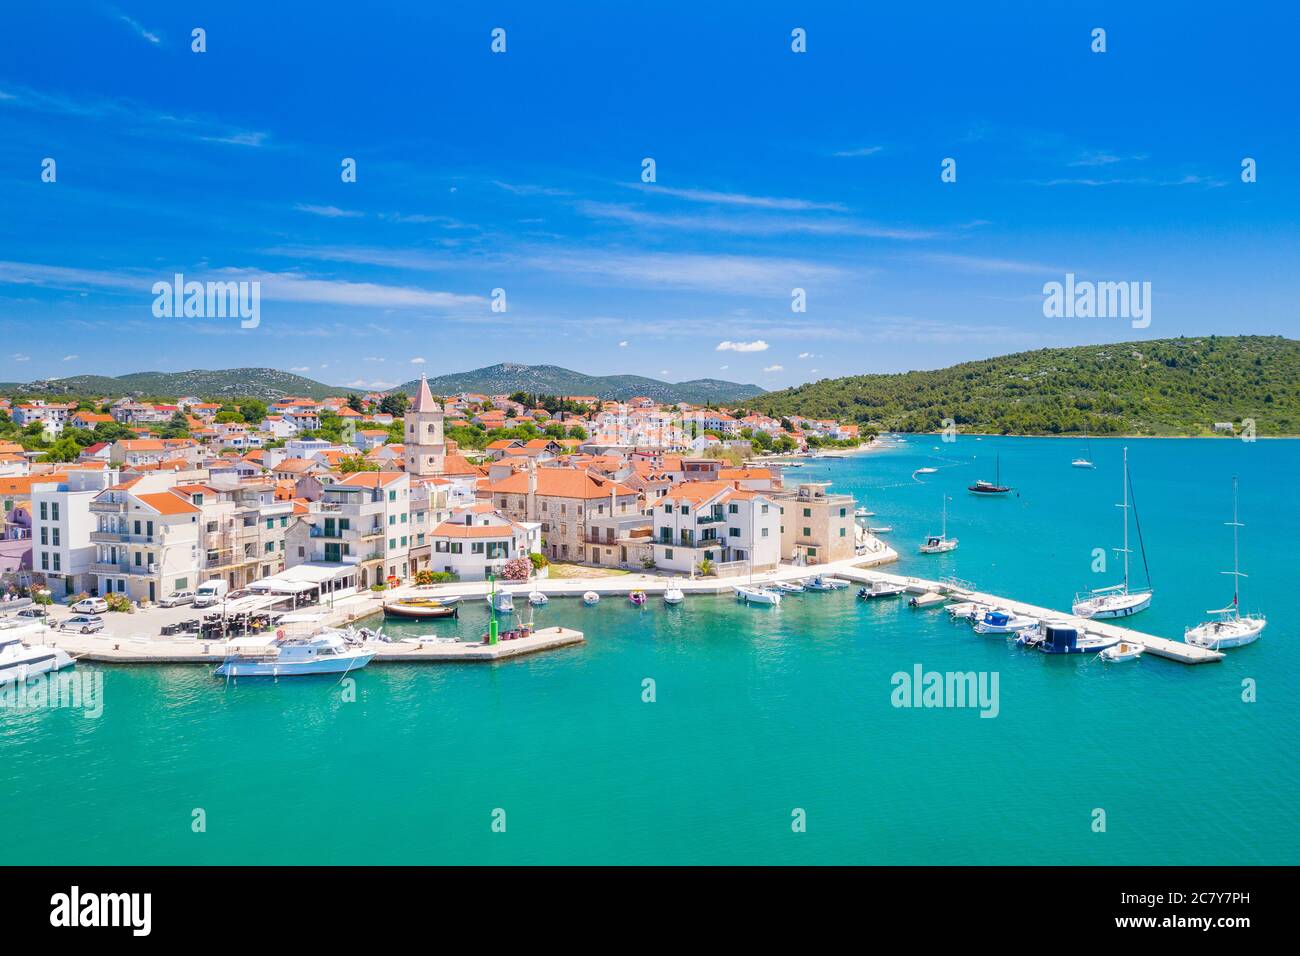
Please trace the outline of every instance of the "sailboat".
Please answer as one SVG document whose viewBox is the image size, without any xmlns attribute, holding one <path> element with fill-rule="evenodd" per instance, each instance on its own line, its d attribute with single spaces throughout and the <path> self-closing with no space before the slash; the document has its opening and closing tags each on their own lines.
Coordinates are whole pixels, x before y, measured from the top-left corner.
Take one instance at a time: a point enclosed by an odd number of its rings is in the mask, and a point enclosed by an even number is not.
<svg viewBox="0 0 1300 956">
<path fill-rule="evenodd" d="M 1000 485 L 1000 454 L 996 460 L 996 468 L 995 481 L 991 483 L 984 480 L 978 480 L 967 489 L 973 494 L 988 497 L 1007 495 L 1014 490 L 1012 487 Z"/>
<path fill-rule="evenodd" d="M 942 530 L 939 536 L 929 535 L 925 543 L 920 546 L 919 551 L 924 554 L 933 554 L 942 553 L 954 550 L 958 545 L 957 539 L 947 539 L 946 534 L 946 506 L 949 496 L 943 495 Z"/>
<path fill-rule="evenodd" d="M 1145 588 L 1131 589 L 1129 585 L 1129 567 L 1128 512 L 1131 507 L 1134 512 L 1145 569 L 1146 565 L 1145 551 L 1135 504 L 1130 505 L 1131 482 L 1129 478 L 1127 446 L 1124 450 L 1123 479 L 1123 503 L 1118 505 L 1124 512 L 1123 548 L 1117 550 L 1123 554 L 1124 572 L 1122 583 L 1091 591 L 1076 594 L 1071 610 L 1075 615 L 1086 618 L 1114 618 L 1131 616 L 1150 606 L 1153 595 L 1149 580 Z"/>
<path fill-rule="evenodd" d="M 1084 433 L 1086 451 L 1084 457 L 1075 458 L 1071 463 L 1072 467 L 1083 469 L 1094 469 L 1095 465 L 1091 459 L 1090 442 L 1088 442 L 1086 427 Z"/>
<path fill-rule="evenodd" d="M 1239 571 L 1238 550 L 1238 528 L 1245 526 L 1238 519 L 1238 478 L 1233 477 L 1233 521 L 1227 524 L 1233 528 L 1234 568 L 1232 572 L 1220 572 L 1234 577 L 1234 592 L 1232 604 L 1227 607 L 1205 613 L 1219 615 L 1218 619 L 1206 622 L 1185 631 L 1185 641 L 1190 644 L 1215 649 L 1242 646 L 1253 642 L 1259 637 L 1266 625 L 1266 619 L 1261 615 L 1241 615 L 1239 604 L 1239 581 L 1247 575 Z"/>
</svg>

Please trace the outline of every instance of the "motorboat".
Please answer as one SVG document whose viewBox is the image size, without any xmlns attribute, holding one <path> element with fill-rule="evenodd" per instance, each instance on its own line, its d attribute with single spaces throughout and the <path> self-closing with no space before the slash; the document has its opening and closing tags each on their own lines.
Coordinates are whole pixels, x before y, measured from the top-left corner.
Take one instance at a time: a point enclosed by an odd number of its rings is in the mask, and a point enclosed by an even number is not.
<svg viewBox="0 0 1300 956">
<path fill-rule="evenodd" d="M 748 604 L 753 604 L 774 606 L 780 604 L 782 599 L 781 592 L 770 589 L 747 585 L 737 585 L 733 587 L 738 601 Z"/>
<path fill-rule="evenodd" d="M 1185 630 L 1185 643 L 1215 649 L 1239 647 L 1252 643 L 1259 638 L 1266 625 L 1265 616 L 1240 613 L 1240 579 L 1247 576 L 1239 570 L 1238 547 L 1238 529 L 1244 526 L 1238 519 L 1238 479 L 1233 477 L 1233 521 L 1228 523 L 1233 529 L 1234 571 L 1221 573 L 1232 575 L 1234 582 L 1234 591 L 1232 603 L 1224 608 L 1205 612 L 1218 618 Z"/>
<path fill-rule="evenodd" d="M 596 592 L 588 590 L 590 591 L 585 592 L 582 598 L 584 605 L 589 606 L 593 606 L 599 603 L 600 599 L 600 595 Z"/>
<path fill-rule="evenodd" d="M 917 469 L 913 473 L 913 475 L 928 475 L 937 473 L 938 469 L 933 467 L 922 467 Z"/>
<path fill-rule="evenodd" d="M 487 596 L 487 601 L 496 612 L 502 614 L 509 614 L 514 612 L 513 596 L 511 593 L 503 590 L 490 592 Z"/>
<path fill-rule="evenodd" d="M 1098 657 L 1103 660 L 1113 662 L 1120 662 L 1139 659 L 1145 649 L 1142 645 L 1132 642 L 1122 640 L 1117 643 L 1100 651 Z"/>
<path fill-rule="evenodd" d="M 685 596 L 681 588 L 674 583 L 669 585 L 665 591 L 663 597 L 665 603 L 671 605 L 676 605 L 683 602 Z"/>
<path fill-rule="evenodd" d="M 63 649 L 38 643 L 24 643 L 24 638 L 35 638 L 45 633 L 45 629 L 42 625 L 25 622 L 7 621 L 3 624 L 10 626 L 0 630 L 0 685 L 16 681 L 22 682 L 32 677 L 74 666 L 75 660 Z"/>
<path fill-rule="evenodd" d="M 947 605 L 945 609 L 953 620 L 964 620 L 973 621 L 981 617 L 993 608 L 989 605 L 978 602 L 967 601 Z"/>
<path fill-rule="evenodd" d="M 1120 638 L 1089 634 L 1080 634 L 1076 626 L 1065 624 L 1047 624 L 1040 629 L 1040 639 L 1031 645 L 1045 653 L 1054 655 L 1093 654 L 1098 653 L 1120 643 Z"/>
<path fill-rule="evenodd" d="M 875 513 L 869 510 L 864 506 L 860 506 L 855 509 L 854 514 L 856 518 L 865 518 L 873 516 Z"/>
<path fill-rule="evenodd" d="M 546 606 L 549 602 L 549 598 L 545 593 L 538 591 L 531 591 L 528 596 L 528 603 L 532 606 Z"/>
<path fill-rule="evenodd" d="M 405 598 L 384 605 L 384 615 L 405 618 L 445 618 L 458 616 L 458 607 L 454 605 L 448 605 L 435 598 Z"/>
<path fill-rule="evenodd" d="M 898 596 L 906 591 L 906 586 L 892 583 L 884 579 L 876 579 L 859 588 L 857 597 L 864 600 L 877 598 Z"/>
<path fill-rule="evenodd" d="M 870 526 L 865 530 L 870 534 L 885 534 L 890 533 L 894 530 L 892 526 L 887 525 L 883 526 Z"/>
<path fill-rule="evenodd" d="M 365 667 L 374 656 L 374 648 L 350 646 L 343 633 L 333 629 L 325 629 L 305 637 L 286 637 L 282 629 L 274 633 L 235 638 L 225 643 L 226 658 L 214 673 L 220 677 L 274 677 L 345 673 Z"/>
<path fill-rule="evenodd" d="M 956 549 L 958 545 L 957 539 L 947 539 L 946 534 L 946 507 L 949 497 L 945 494 L 943 498 L 941 535 L 928 535 L 926 540 L 919 548 L 920 553 L 927 554 L 935 554 L 948 552 Z"/>
<path fill-rule="evenodd" d="M 1004 496 L 1014 491 L 1013 487 L 1000 485 L 1000 456 L 997 456 L 995 468 L 995 481 L 978 480 L 972 485 L 967 487 L 970 493 L 983 497 L 993 497 Z"/>
<path fill-rule="evenodd" d="M 790 580 L 772 582 L 770 587 L 783 593 L 804 593 L 807 589 L 804 583 L 800 581 Z"/>
<path fill-rule="evenodd" d="M 1124 510 L 1123 525 L 1123 547 L 1116 550 L 1123 555 L 1123 581 L 1119 584 L 1076 594 L 1072 607 L 1072 614 L 1087 619 L 1097 619 L 1127 617 L 1146 609 L 1151 604 L 1153 592 L 1149 584 L 1149 570 L 1147 587 L 1138 589 L 1131 588 L 1129 582 L 1129 560 L 1128 511 L 1133 510 L 1137 524 L 1144 569 L 1146 565 L 1146 556 L 1135 504 L 1130 504 L 1131 492 L 1131 482 L 1129 477 L 1127 448 L 1125 448 L 1123 470 L 1123 502 L 1117 506 Z"/>
<path fill-rule="evenodd" d="M 943 604 L 946 599 L 942 594 L 932 591 L 928 591 L 913 597 L 908 602 L 908 606 L 914 609 L 926 609 Z"/>
<path fill-rule="evenodd" d="M 631 605 L 638 607 L 644 606 L 647 602 L 647 597 L 644 590 L 635 589 L 628 593 L 628 600 Z"/>
<path fill-rule="evenodd" d="M 998 609 L 985 612 L 974 624 L 974 633 L 985 634 L 1011 634 L 1035 626 L 1040 622 L 1035 618 L 1019 615 L 1007 610 Z"/>
<path fill-rule="evenodd" d="M 837 589 L 834 584 L 820 576 L 816 576 L 804 585 L 806 591 L 821 592 L 833 591 Z"/>
</svg>

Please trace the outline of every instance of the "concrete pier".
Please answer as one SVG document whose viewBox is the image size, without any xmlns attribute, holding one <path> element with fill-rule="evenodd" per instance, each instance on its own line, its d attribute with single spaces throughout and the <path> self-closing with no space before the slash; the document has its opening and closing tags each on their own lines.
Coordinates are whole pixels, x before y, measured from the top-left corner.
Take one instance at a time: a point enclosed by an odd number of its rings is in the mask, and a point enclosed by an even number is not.
<svg viewBox="0 0 1300 956">
<path fill-rule="evenodd" d="M 1072 624 L 1082 633 L 1117 638 L 1143 646 L 1149 654 L 1188 664 L 1216 662 L 1223 659 L 1224 653 L 1122 627 L 1104 620 L 1095 620 L 1076 617 L 1069 613 L 1046 608 L 948 583 L 875 571 L 840 569 L 833 576 L 858 583 L 867 583 L 873 580 L 883 580 L 906 587 L 910 593 L 936 592 L 957 601 L 971 601 L 1013 611 L 1020 615 Z"/>
</svg>

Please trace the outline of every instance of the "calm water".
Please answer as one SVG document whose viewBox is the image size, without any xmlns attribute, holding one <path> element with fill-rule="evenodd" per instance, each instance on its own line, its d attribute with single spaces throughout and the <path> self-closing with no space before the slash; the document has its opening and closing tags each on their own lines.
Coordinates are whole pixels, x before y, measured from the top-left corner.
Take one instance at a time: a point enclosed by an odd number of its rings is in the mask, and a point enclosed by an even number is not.
<svg viewBox="0 0 1300 956">
<path fill-rule="evenodd" d="M 588 645 L 499 665 L 375 666 L 357 675 L 357 701 L 344 703 L 338 683 L 326 678 L 226 685 L 199 668 L 105 668 L 105 710 L 95 721 L 71 711 L 0 713 L 0 802 L 8 822 L 5 859 L 12 863 L 469 862 L 1297 863 L 1297 667 L 1293 614 L 1300 442 L 1128 441 L 1157 601 L 1138 619 L 1143 629 L 1172 636 L 1228 600 L 1230 477 L 1242 478 L 1244 603 L 1271 616 L 1265 638 L 1216 665 L 1189 667 L 1155 659 L 1110 666 L 1022 651 L 896 601 L 859 605 L 850 592 L 790 597 L 780 609 L 745 609 L 724 598 L 694 598 L 671 610 L 654 601 L 643 611 L 608 597 L 597 609 L 555 599 L 536 622 L 582 627 Z M 902 569 L 957 576 L 1029 600 L 1064 608 L 1076 589 L 1110 583 L 1116 574 L 1092 575 L 1092 549 L 1118 545 L 1120 441 L 1092 441 L 1093 473 L 1068 467 L 1082 442 L 964 438 L 952 445 L 913 439 L 897 450 L 804 467 L 798 477 L 824 477 L 864 497 L 903 554 Z M 1001 714 L 981 720 L 973 710 L 892 708 L 890 675 L 920 662 L 927 670 L 998 671 Z M 915 555 L 915 544 L 938 525 L 941 492 L 951 492 L 949 533 L 962 541 L 959 550 L 941 558 Z M 996 452 L 1018 499 L 972 500 L 964 486 L 991 473 Z M 438 633 L 477 634 L 487 617 L 476 604 Z M 1240 702 L 1244 678 L 1258 681 L 1258 703 Z M 791 810 L 807 811 L 807 833 L 791 833 Z M 1093 808 L 1107 811 L 1107 833 L 1090 831 Z M 195 807 L 207 812 L 207 833 L 190 830 Z M 493 809 L 506 810 L 506 833 L 491 832 Z M 942 469 L 919 483 L 909 473 L 925 463 Z M 641 702 L 644 678 L 656 681 L 657 702 Z"/>
</svg>

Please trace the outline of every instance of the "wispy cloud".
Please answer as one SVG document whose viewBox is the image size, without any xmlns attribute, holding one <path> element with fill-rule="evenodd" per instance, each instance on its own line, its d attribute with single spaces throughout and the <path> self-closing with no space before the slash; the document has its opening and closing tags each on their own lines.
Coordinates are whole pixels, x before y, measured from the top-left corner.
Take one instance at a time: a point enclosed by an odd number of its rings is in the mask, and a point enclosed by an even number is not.
<svg viewBox="0 0 1300 956">
<path fill-rule="evenodd" d="M 769 347 L 766 341 L 760 339 L 748 342 L 724 340 L 715 347 L 715 351 L 731 351 L 743 353 L 766 351 Z"/>
<path fill-rule="evenodd" d="M 365 212 L 344 209 L 334 206 L 327 206 L 299 203 L 293 207 L 298 211 L 328 218 L 360 218 L 365 216 Z"/>
<path fill-rule="evenodd" d="M 774 373 L 784 371 L 784 367 L 779 364 L 773 364 L 762 369 L 763 373 Z"/>
<path fill-rule="evenodd" d="M 117 11 L 114 11 L 119 21 L 126 24 L 141 38 L 154 45 L 161 44 L 161 37 L 157 34 L 147 29 L 137 21 L 130 17 Z"/>
<path fill-rule="evenodd" d="M 830 154 L 834 157 L 847 158 L 866 157 L 874 155 L 882 151 L 884 147 L 878 146 L 868 146 L 857 148 L 837 151 Z"/>
<path fill-rule="evenodd" d="M 1149 157 L 1145 154 L 1137 154 L 1129 156 L 1118 155 L 1113 153 L 1096 151 L 1086 153 L 1067 165 L 1077 167 L 1083 167 L 1104 166 L 1127 161 L 1143 161 Z"/>
<path fill-rule="evenodd" d="M 1037 263 L 990 257 L 948 254 L 924 254 L 916 258 L 929 263 L 972 273 L 1029 274 L 1055 273 L 1062 271 L 1060 268 Z"/>
<path fill-rule="evenodd" d="M 414 357 L 410 359 L 410 364 L 426 364 L 426 359 L 423 357 Z"/>
<path fill-rule="evenodd" d="M 658 227 L 752 235 L 800 234 L 910 240 L 933 238 L 935 233 L 928 230 L 886 226 L 839 218 L 782 217 L 776 216 L 757 217 L 750 215 L 730 216 L 714 214 L 652 212 L 634 206 L 583 200 L 574 205 L 579 213 L 594 218 L 608 219 L 648 228 Z"/>
<path fill-rule="evenodd" d="M 843 203 L 818 201 L 796 198 L 776 197 L 695 189 L 687 189 L 664 186 L 656 183 L 633 183 L 624 185 L 650 193 L 675 197 L 693 202 L 790 211 L 847 211 Z"/>
<path fill-rule="evenodd" d="M 543 271 L 579 278 L 628 286 L 787 295 L 792 287 L 839 280 L 849 273 L 835 266 L 795 259 L 707 254 L 601 252 L 597 250 L 539 251 L 522 257 L 519 264 Z"/>
</svg>

